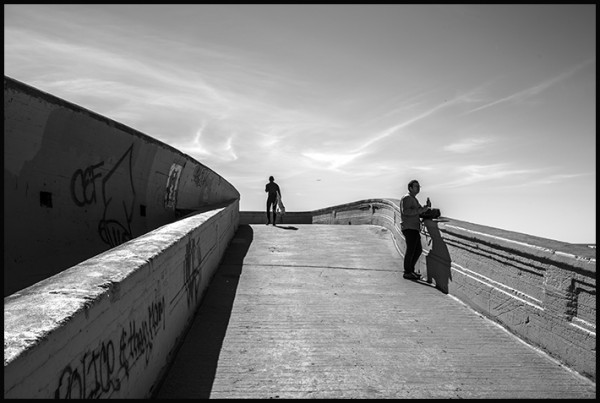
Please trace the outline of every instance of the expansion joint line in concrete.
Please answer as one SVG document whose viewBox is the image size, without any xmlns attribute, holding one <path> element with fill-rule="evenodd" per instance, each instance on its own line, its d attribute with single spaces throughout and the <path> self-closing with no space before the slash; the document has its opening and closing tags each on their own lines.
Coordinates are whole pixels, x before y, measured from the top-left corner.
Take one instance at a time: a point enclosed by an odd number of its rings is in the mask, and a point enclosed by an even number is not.
<svg viewBox="0 0 600 403">
<path fill-rule="evenodd" d="M 328 266 L 303 265 L 277 264 L 243 264 L 243 266 L 271 267 L 299 268 L 308 268 L 323 269 L 344 270 L 367 271 L 392 272 L 398 272 L 398 270 L 375 269 L 371 268 L 344 267 Z"/>
</svg>

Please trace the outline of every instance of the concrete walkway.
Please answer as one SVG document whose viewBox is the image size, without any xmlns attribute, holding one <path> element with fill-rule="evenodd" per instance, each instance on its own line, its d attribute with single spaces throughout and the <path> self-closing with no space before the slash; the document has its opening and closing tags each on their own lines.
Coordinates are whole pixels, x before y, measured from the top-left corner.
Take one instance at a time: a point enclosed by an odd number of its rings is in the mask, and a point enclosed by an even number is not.
<svg viewBox="0 0 600 403">
<path fill-rule="evenodd" d="M 424 283 L 402 279 L 400 256 L 388 230 L 378 226 L 308 225 L 241 225 L 214 278 L 174 364 L 156 397 L 163 398 L 596 398 L 595 383 L 567 369 L 453 298 Z"/>
</svg>

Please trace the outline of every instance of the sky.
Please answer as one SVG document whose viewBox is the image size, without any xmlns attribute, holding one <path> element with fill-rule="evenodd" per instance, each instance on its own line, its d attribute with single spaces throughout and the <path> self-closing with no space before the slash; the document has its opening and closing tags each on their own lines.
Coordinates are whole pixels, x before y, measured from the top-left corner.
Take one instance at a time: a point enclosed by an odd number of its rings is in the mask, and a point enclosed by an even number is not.
<svg viewBox="0 0 600 403">
<path fill-rule="evenodd" d="M 283 4 L 117 5 L 4 5 L 4 75 L 136 129 L 176 148 L 218 173 L 240 191 L 240 211 L 265 210 L 267 177 L 274 176 L 287 211 L 308 211 L 366 199 L 403 197 L 409 181 L 416 178 L 423 188 L 417 197 L 423 205 L 428 196 L 445 217 L 571 243 L 596 243 L 596 5 L 404 4 L 287 5 Z"/>
</svg>

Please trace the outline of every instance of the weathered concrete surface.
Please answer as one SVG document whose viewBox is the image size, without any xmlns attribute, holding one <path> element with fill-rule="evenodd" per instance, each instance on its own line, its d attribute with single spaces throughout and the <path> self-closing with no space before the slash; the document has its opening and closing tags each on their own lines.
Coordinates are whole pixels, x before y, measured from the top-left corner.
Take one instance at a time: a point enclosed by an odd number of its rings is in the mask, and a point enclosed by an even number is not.
<svg viewBox="0 0 600 403">
<path fill-rule="evenodd" d="M 204 213 L 195 214 L 145 234 L 5 298 L 4 303 L 4 398 L 52 398 L 63 399 L 146 398 L 152 396 L 169 367 L 193 319 L 212 277 L 237 229 L 239 206 L 236 202 Z"/>
<path fill-rule="evenodd" d="M 527 345 L 454 298 L 424 283 L 404 280 L 401 275 L 401 258 L 395 247 L 390 231 L 380 226 L 306 225 L 277 226 L 241 225 L 225 255 L 171 370 L 156 397 L 161 398 L 596 398 L 595 383 L 562 366 L 539 351 Z"/>
</svg>

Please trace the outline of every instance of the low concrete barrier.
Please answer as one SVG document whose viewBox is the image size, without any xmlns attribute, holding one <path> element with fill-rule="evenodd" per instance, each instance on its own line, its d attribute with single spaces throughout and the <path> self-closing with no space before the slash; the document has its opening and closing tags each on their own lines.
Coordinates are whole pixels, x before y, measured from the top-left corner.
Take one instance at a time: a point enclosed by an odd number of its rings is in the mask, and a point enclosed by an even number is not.
<svg viewBox="0 0 600 403">
<path fill-rule="evenodd" d="M 150 398 L 168 369 L 201 301 L 203 294 L 239 224 L 239 201 L 235 200 L 227 205 L 189 216 L 140 236 L 7 297 L 4 301 L 4 398 Z"/>
<path fill-rule="evenodd" d="M 596 251 L 583 245 L 575 245 L 447 218 L 439 222 L 426 220 L 421 233 L 424 252 L 418 264 L 418 270 L 437 288 L 458 298 L 529 343 L 538 347 L 581 374 L 596 381 Z M 401 254 L 405 253 L 405 241 L 400 229 L 399 199 L 368 199 L 312 211 L 312 224 L 329 224 L 352 225 L 369 224 L 383 226 L 391 231 Z M 286 215 L 286 223 L 295 223 L 291 219 Z"/>
<path fill-rule="evenodd" d="M 556 250 L 548 243 L 537 243 L 498 235 L 454 221 L 439 224 L 440 240 L 445 244 L 451 258 L 452 284 L 450 288 L 451 294 L 503 325 L 526 341 L 538 346 L 583 375 L 596 380 L 596 259 L 571 251 Z M 434 222 L 427 226 L 430 234 L 436 230 Z M 431 266 L 429 259 L 431 255 L 435 257 L 435 253 L 431 253 L 427 258 L 426 270 Z"/>
<path fill-rule="evenodd" d="M 312 224 L 312 212 L 290 212 L 282 215 L 280 214 L 277 215 L 277 225 L 294 224 Z M 266 224 L 267 220 L 266 211 L 247 211 L 245 212 L 240 212 L 240 225 L 253 224 Z"/>
</svg>

